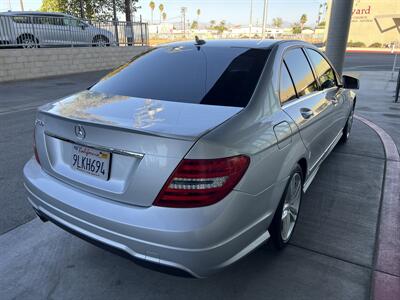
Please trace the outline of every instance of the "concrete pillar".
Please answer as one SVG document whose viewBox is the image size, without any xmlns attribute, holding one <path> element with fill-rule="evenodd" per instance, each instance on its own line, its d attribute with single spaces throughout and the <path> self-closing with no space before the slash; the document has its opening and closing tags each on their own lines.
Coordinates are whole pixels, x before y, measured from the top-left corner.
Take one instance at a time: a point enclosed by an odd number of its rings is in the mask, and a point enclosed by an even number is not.
<svg viewBox="0 0 400 300">
<path fill-rule="evenodd" d="M 331 5 L 328 32 L 327 40 L 326 45 L 326 54 L 329 58 L 339 73 L 342 74 L 345 54 L 346 48 L 350 27 L 353 5 L 353 0 L 333 0 Z"/>
</svg>

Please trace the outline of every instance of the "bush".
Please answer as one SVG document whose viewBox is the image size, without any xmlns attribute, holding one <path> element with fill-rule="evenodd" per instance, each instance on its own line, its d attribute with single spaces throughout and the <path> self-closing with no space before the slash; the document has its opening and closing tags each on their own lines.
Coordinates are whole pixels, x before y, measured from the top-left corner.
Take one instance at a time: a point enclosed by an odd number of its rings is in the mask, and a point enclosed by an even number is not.
<svg viewBox="0 0 400 300">
<path fill-rule="evenodd" d="M 355 42 L 349 41 L 351 42 L 348 42 L 347 46 L 350 47 L 358 47 L 363 48 L 361 47 L 366 47 L 365 43 L 361 42 Z"/>
<path fill-rule="evenodd" d="M 382 43 L 376 42 L 374 43 L 370 45 L 369 44 L 369 48 L 381 48 L 384 46 L 381 44 Z"/>
</svg>

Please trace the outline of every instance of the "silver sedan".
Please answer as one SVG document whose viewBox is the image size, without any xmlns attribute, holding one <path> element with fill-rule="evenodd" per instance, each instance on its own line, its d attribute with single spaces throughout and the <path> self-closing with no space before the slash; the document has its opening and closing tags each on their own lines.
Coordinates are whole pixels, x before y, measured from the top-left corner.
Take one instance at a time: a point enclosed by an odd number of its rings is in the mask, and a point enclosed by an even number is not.
<svg viewBox="0 0 400 300">
<path fill-rule="evenodd" d="M 321 164 L 338 142 L 347 142 L 351 130 L 356 96 L 352 89 L 358 89 L 358 80 L 347 76 L 340 77 L 324 54 L 310 44 L 294 41 L 204 41 L 198 40 L 191 42 L 173 43 L 150 49 L 109 74 L 89 89 L 39 108 L 35 123 L 34 156 L 24 167 L 24 177 L 29 201 L 42 221 L 48 220 L 81 237 L 116 250 L 140 260 L 187 272 L 196 277 L 204 277 L 235 262 L 271 238 L 279 249 L 289 242 L 298 219 L 302 196 L 314 178 Z"/>
</svg>

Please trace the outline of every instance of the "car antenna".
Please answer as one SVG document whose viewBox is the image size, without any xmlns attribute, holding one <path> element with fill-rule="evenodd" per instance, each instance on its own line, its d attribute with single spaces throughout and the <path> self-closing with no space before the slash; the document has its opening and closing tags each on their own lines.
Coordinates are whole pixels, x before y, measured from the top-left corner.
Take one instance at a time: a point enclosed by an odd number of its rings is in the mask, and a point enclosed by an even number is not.
<svg viewBox="0 0 400 300">
<path fill-rule="evenodd" d="M 206 43 L 205 40 L 199 39 L 199 38 L 196 34 L 195 39 L 196 42 L 195 45 L 200 46 L 205 44 Z"/>
</svg>

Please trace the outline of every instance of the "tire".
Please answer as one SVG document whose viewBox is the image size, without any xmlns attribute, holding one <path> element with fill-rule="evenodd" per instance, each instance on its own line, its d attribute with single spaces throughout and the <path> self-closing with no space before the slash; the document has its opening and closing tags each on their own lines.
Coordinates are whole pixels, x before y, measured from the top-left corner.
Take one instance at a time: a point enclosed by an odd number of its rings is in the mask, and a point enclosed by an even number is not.
<svg viewBox="0 0 400 300">
<path fill-rule="evenodd" d="M 272 239 L 277 249 L 283 249 L 288 243 L 292 235 L 298 219 L 300 209 L 301 201 L 303 197 L 303 186 L 304 182 L 302 168 L 297 164 L 291 174 L 281 200 L 275 212 L 275 214 L 270 226 L 269 230 Z"/>
<path fill-rule="evenodd" d="M 107 37 L 103 36 L 97 36 L 93 38 L 93 42 L 92 46 L 95 47 L 105 47 L 110 46 L 109 39 Z"/>
<path fill-rule="evenodd" d="M 343 129 L 343 134 L 340 140 L 340 141 L 342 144 L 347 143 L 347 142 L 349 139 L 353 123 L 354 117 L 354 107 L 353 107 L 347 120 L 346 123 L 345 127 Z"/>
<path fill-rule="evenodd" d="M 29 34 L 22 34 L 22 35 L 18 37 L 17 42 L 18 40 L 18 44 L 21 44 L 21 47 L 25 49 L 30 48 L 38 48 L 39 46 L 39 42 L 33 35 Z"/>
</svg>

